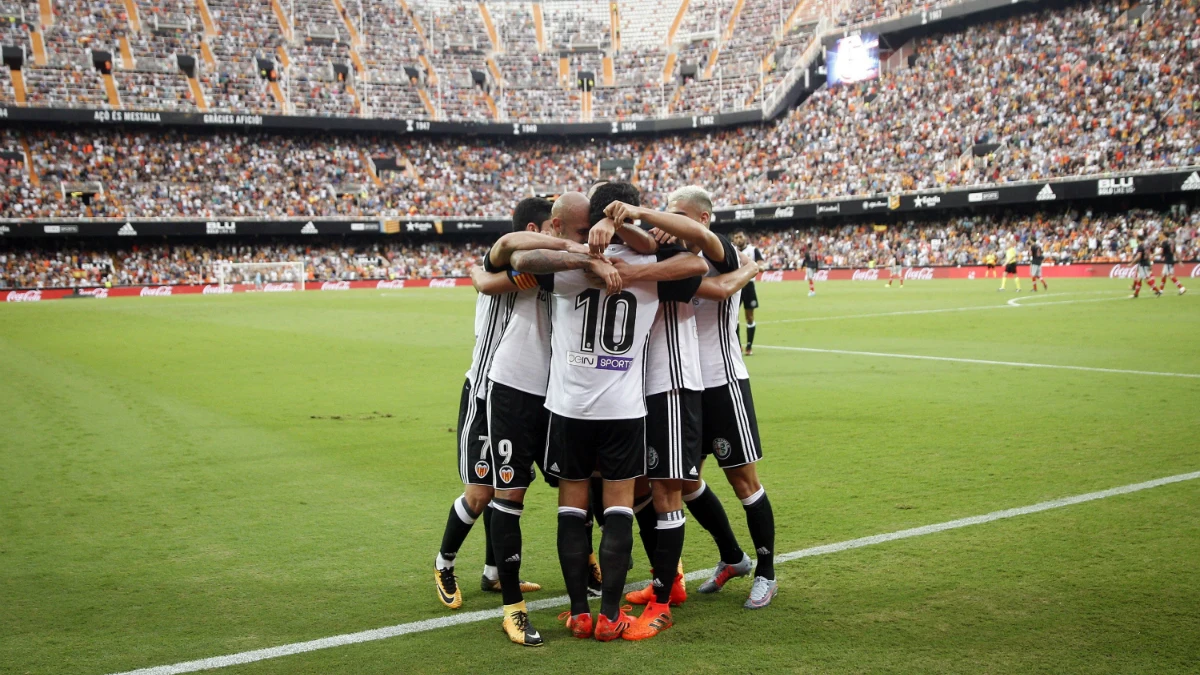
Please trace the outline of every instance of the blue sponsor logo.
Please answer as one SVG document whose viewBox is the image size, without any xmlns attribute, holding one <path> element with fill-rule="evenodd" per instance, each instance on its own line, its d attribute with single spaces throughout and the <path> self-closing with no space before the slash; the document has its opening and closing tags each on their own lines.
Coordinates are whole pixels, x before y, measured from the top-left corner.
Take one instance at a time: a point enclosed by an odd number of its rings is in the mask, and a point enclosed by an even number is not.
<svg viewBox="0 0 1200 675">
<path fill-rule="evenodd" d="M 607 356 L 600 356 L 596 367 L 600 369 L 620 371 L 628 371 L 633 362 L 633 358 L 627 358 Z"/>
</svg>

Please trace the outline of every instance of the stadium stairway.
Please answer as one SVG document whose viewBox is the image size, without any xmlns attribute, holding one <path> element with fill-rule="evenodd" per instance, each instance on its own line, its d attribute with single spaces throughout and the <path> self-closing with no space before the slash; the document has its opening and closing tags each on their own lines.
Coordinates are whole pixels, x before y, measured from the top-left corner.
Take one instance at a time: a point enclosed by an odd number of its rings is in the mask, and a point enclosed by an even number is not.
<svg viewBox="0 0 1200 675">
<path fill-rule="evenodd" d="M 663 71 L 661 81 L 665 83 L 670 82 L 677 58 L 677 54 L 674 50 L 668 53 L 666 62 Z"/>
<path fill-rule="evenodd" d="M 11 69 L 11 80 L 13 85 L 15 101 L 20 105 L 25 105 L 27 102 L 27 95 L 22 71 L 18 69 Z M 23 138 L 23 143 L 27 144 Z"/>
<path fill-rule="evenodd" d="M 705 79 L 710 79 L 714 68 L 718 60 L 722 44 L 731 38 L 735 29 L 737 21 L 744 6 L 746 0 L 737 0 L 732 10 L 728 24 L 710 54 L 704 73 Z"/>
<path fill-rule="evenodd" d="M 136 33 L 141 32 L 142 28 L 138 11 L 136 4 L 133 0 L 123 0 L 125 11 L 126 19 L 132 31 Z"/>
<path fill-rule="evenodd" d="M 124 69 L 130 70 L 134 68 L 136 63 L 128 37 L 124 36 L 120 36 L 118 40 L 121 66 Z"/>
<path fill-rule="evenodd" d="M 544 17 L 540 3 L 534 3 L 532 6 L 532 12 L 534 20 L 535 34 L 539 52 L 546 52 L 545 34 Z"/>
<path fill-rule="evenodd" d="M 45 66 L 47 62 L 43 31 L 35 31 L 31 33 L 31 42 L 34 59 L 34 64 L 38 66 Z"/>
<path fill-rule="evenodd" d="M 32 159 L 32 153 L 27 138 L 22 134 L 21 142 L 25 158 L 25 164 L 29 177 L 30 184 L 35 187 L 40 186 L 40 180 L 35 169 Z"/>
<path fill-rule="evenodd" d="M 206 66 L 215 69 L 216 67 L 216 62 L 215 57 L 207 41 L 201 41 L 200 48 L 202 58 Z"/>
<path fill-rule="evenodd" d="M 437 118 L 435 107 L 424 88 L 418 88 L 417 92 L 423 103 L 431 120 Z M 421 59 L 425 59 L 423 55 Z"/>
<path fill-rule="evenodd" d="M 360 148 L 359 155 L 364 167 L 372 182 L 377 187 L 383 187 L 383 182 L 379 176 L 374 162 L 369 155 L 366 150 Z"/>
<path fill-rule="evenodd" d="M 277 55 L 280 60 L 280 65 L 285 68 L 289 67 L 291 64 L 290 56 L 283 45 L 279 45 L 277 48 Z"/>
<path fill-rule="evenodd" d="M 187 77 L 188 84 L 197 107 L 200 112 L 208 112 L 208 107 L 205 95 L 202 87 L 196 77 Z"/>
<path fill-rule="evenodd" d="M 286 13 L 278 0 L 271 0 L 271 6 L 274 14 L 282 30 L 284 36 L 288 42 L 294 42 L 294 37 L 292 27 L 288 22 Z"/>
<path fill-rule="evenodd" d="M 204 33 L 208 36 L 214 36 L 218 34 L 216 26 L 208 7 L 206 0 L 196 0 L 197 5 L 202 23 L 204 27 Z M 215 65 L 215 60 L 208 65 Z M 208 55 L 210 57 L 212 56 L 210 51 Z"/>
<path fill-rule="evenodd" d="M 615 73 L 613 60 L 611 55 L 606 54 L 602 59 L 602 82 L 604 86 L 613 86 L 615 81 Z"/>
<path fill-rule="evenodd" d="M 115 109 L 120 109 L 122 106 L 118 89 L 113 75 L 111 73 L 102 75 L 105 89 L 109 103 Z"/>
<path fill-rule="evenodd" d="M 39 22 L 42 28 L 46 28 L 52 26 L 54 23 L 54 19 L 53 4 L 52 0 L 39 0 Z"/>
<path fill-rule="evenodd" d="M 673 42 L 678 30 L 682 23 L 690 4 L 690 0 L 682 0 L 681 4 L 667 34 L 665 46 L 670 47 Z"/>
<path fill-rule="evenodd" d="M 479 2 L 478 5 L 481 15 L 483 23 L 486 29 L 494 51 L 499 52 L 503 52 L 503 46 L 499 34 L 495 27 L 489 12 L 484 2 Z"/>
</svg>

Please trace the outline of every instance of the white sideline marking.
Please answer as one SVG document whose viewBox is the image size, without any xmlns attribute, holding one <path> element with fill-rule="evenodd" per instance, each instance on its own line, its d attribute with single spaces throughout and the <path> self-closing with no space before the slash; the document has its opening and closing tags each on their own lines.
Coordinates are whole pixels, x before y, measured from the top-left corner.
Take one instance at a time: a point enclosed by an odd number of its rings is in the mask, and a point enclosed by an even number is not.
<svg viewBox="0 0 1200 675">
<path fill-rule="evenodd" d="M 1075 300 L 1033 303 L 1029 305 L 1019 305 L 1017 301 L 1041 297 L 1088 294 L 1111 293 L 1116 291 L 1106 290 L 1104 291 L 1069 292 L 1046 294 L 1039 296 L 1030 295 L 1022 298 L 1014 298 L 1001 305 L 987 305 L 952 308 L 944 308 L 920 310 L 915 310 L 849 315 L 824 316 L 758 321 L 759 324 L 772 324 L 870 318 L 911 315 L 988 310 L 1007 309 L 1014 307 L 1027 308 L 1047 305 L 1068 304 L 1104 301 L 1122 299 L 1124 295 L 1118 298 L 1106 298 L 1099 300 Z"/>
<path fill-rule="evenodd" d="M 1060 369 L 1122 374 L 1190 378 L 1200 379 L 1200 374 L 1132 370 L 1077 366 L 1002 361 L 947 357 L 843 350 L 780 346 L 760 345 L 756 348 L 817 353 L 825 353 L 845 355 L 940 361 L 976 364 L 1033 368 Z"/>
<path fill-rule="evenodd" d="M 210 658 L 123 672 L 114 675 L 172 675 L 226 667 L 341 646 L 366 642 L 500 618 L 502 614 L 500 609 L 489 609 L 406 623 L 393 626 Z M 793 551 L 775 556 L 775 562 L 782 563 L 808 557 L 828 554 L 951 530 L 1073 505 L 1200 478 L 1200 470 L 1113 488 L 960 519 Z M 570 603 L 566 595 L 527 603 L 531 611 L 564 607 Z M 684 577 L 690 581 L 709 578 L 714 572 L 712 568 L 688 572 Z M 626 590 L 642 589 L 649 581 L 627 584 Z"/>
</svg>

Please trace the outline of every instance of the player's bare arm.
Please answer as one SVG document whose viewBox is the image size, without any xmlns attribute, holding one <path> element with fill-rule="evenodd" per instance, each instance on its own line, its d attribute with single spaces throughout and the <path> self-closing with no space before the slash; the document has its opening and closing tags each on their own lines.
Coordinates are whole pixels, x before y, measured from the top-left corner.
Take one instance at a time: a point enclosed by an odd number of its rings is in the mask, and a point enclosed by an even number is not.
<svg viewBox="0 0 1200 675">
<path fill-rule="evenodd" d="M 742 257 L 743 264 L 739 269 L 717 276 L 704 278 L 696 293 L 697 297 L 707 300 L 722 301 L 732 296 L 752 281 L 761 270 L 759 264 Z"/>
<path fill-rule="evenodd" d="M 478 293 L 485 295 L 499 295 L 520 290 L 507 273 L 490 273 L 479 266 L 472 266 L 469 271 L 473 286 Z"/>
<path fill-rule="evenodd" d="M 496 267 L 509 267 L 512 254 L 517 251 L 543 249 L 557 251 L 569 251 L 577 253 L 588 253 L 587 247 L 569 240 L 542 233 L 530 232 L 512 232 L 503 236 L 493 245 L 488 254 L 491 264 Z"/>
<path fill-rule="evenodd" d="M 573 270 L 585 270 L 603 280 L 609 293 L 618 293 L 622 288 L 621 276 L 612 265 L 604 260 L 592 257 L 586 254 L 564 251 L 531 250 L 516 252 L 512 255 L 510 265 L 519 272 L 534 274 L 550 274 Z"/>
<path fill-rule="evenodd" d="M 596 223 L 589 232 L 588 240 L 590 253 L 594 256 L 599 256 L 612 241 L 615 236 L 619 236 L 623 243 L 636 252 L 649 255 L 655 253 L 658 249 L 659 242 L 652 236 L 640 228 L 633 225 L 631 221 L 613 221 L 609 217 Z"/>
<path fill-rule="evenodd" d="M 704 260 L 690 253 L 679 253 L 666 260 L 649 264 L 633 265 L 618 260 L 612 261 L 625 284 L 641 281 L 675 281 L 703 275 L 708 271 L 708 265 Z"/>
<path fill-rule="evenodd" d="M 697 247 L 711 260 L 718 262 L 724 261 L 724 248 L 719 238 L 706 227 L 686 216 L 667 212 L 657 211 L 620 202 L 614 202 L 606 208 L 605 213 L 614 221 L 637 220 Z"/>
</svg>

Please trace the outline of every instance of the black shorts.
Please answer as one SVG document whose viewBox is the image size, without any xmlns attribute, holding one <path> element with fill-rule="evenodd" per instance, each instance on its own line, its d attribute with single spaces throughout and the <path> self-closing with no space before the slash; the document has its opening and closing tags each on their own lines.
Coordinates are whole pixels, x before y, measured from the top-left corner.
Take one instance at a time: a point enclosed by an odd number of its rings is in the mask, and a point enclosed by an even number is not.
<svg viewBox="0 0 1200 675">
<path fill-rule="evenodd" d="M 702 420 L 702 393 L 685 389 L 677 389 L 646 397 L 647 415 L 647 447 L 646 452 L 647 474 L 650 479 L 668 479 L 697 480 L 703 455 Z"/>
<path fill-rule="evenodd" d="M 587 480 L 597 469 L 604 480 L 615 481 L 634 479 L 646 474 L 646 439 L 645 418 L 606 420 L 578 420 L 551 413 L 543 463 L 545 472 L 559 479 L 572 481 Z"/>
<path fill-rule="evenodd" d="M 752 310 L 757 308 L 759 306 L 755 288 L 755 282 L 751 281 L 741 290 L 741 303 L 744 308 Z"/>
<path fill-rule="evenodd" d="M 1005 265 L 1005 274 L 1017 274 L 1017 263 L 1010 263 Z"/>
<path fill-rule="evenodd" d="M 996 266 L 995 263 L 987 263 L 986 266 L 988 270 L 994 270 L 995 266 Z"/>
<path fill-rule="evenodd" d="M 474 398 L 471 394 L 471 382 L 467 380 L 461 393 L 458 426 L 458 457 L 460 476 L 464 484 L 485 485 L 492 486 L 492 472 L 488 449 L 488 437 L 486 407 L 486 400 Z"/>
<path fill-rule="evenodd" d="M 702 396 L 703 453 L 714 455 L 722 468 L 730 468 L 756 462 L 763 457 L 749 380 L 735 380 L 722 386 L 705 389 Z"/>
<path fill-rule="evenodd" d="M 544 407 L 545 397 L 532 394 L 493 381 L 489 383 L 487 403 L 488 428 L 490 439 L 489 461 L 494 468 L 492 484 L 496 489 L 524 489 L 530 486 L 536 475 L 533 467 L 540 464 L 544 453 L 549 416 L 549 411 Z"/>
</svg>

